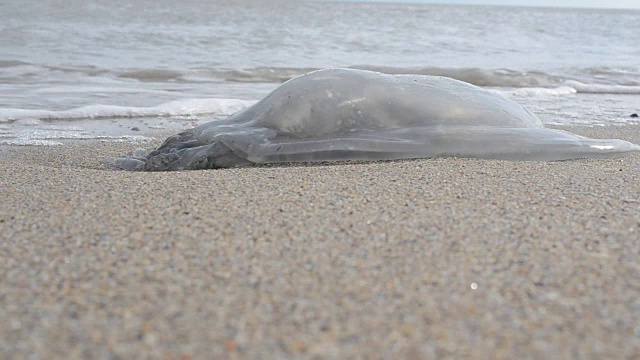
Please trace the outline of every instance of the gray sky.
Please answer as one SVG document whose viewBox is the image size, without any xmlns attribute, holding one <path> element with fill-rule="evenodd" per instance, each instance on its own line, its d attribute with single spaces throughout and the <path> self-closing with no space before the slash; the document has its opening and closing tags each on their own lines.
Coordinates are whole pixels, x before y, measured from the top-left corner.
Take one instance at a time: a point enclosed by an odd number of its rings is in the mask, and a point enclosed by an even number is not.
<svg viewBox="0 0 640 360">
<path fill-rule="evenodd" d="M 390 0 L 374 0 L 372 1 L 387 2 L 398 2 L 433 3 L 456 4 L 477 4 L 500 5 L 538 6 L 551 6 L 574 7 L 605 8 L 621 8 L 640 9 L 640 0 L 400 0 L 396 1 Z"/>
</svg>

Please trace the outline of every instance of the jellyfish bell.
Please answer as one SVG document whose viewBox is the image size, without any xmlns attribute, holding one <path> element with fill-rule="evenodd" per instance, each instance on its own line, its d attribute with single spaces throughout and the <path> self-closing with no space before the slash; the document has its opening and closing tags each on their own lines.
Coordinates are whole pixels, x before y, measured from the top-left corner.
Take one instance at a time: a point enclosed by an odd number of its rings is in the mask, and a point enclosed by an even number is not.
<svg viewBox="0 0 640 360">
<path fill-rule="evenodd" d="M 134 156 L 109 159 L 109 163 L 126 170 L 160 171 L 233 167 L 264 163 L 345 160 L 384 160 L 441 157 L 460 157 L 513 160 L 541 160 L 545 161 L 600 157 L 617 157 L 640 152 L 640 146 L 621 140 L 591 139 L 564 131 L 545 128 L 537 116 L 511 100 L 467 83 L 444 77 L 417 75 L 390 75 L 361 70 L 345 69 L 327 69 L 301 75 L 286 82 L 256 104 L 223 120 L 209 122 L 170 137 L 158 149 Z"/>
</svg>

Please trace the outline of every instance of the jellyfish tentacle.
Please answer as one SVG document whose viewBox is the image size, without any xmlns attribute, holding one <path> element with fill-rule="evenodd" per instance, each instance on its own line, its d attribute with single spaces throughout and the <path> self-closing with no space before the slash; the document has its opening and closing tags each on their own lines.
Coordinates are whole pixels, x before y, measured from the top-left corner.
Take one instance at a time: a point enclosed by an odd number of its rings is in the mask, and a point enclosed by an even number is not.
<svg viewBox="0 0 640 360">
<path fill-rule="evenodd" d="M 151 153 L 146 159 L 143 170 L 150 171 L 200 170 L 221 168 L 250 165 L 250 162 L 238 156 L 227 146 L 222 142 L 218 142 L 197 146 L 187 146 L 195 144 L 190 140 L 187 144 L 177 144 L 168 151 L 165 152 Z"/>
</svg>

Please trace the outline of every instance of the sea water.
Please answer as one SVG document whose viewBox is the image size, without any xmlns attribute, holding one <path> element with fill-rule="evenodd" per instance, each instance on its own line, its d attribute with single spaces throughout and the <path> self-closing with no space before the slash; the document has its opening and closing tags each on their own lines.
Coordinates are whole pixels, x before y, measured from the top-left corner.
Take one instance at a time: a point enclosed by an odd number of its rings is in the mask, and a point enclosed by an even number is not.
<svg viewBox="0 0 640 360">
<path fill-rule="evenodd" d="M 639 122 L 632 114 L 640 112 L 640 10 L 577 9 L 350 2 L 182 0 L 90 0 L 74 2 L 48 0 L 30 1 L 6 0 L 0 6 L 0 145 L 59 145 L 70 139 L 141 142 L 152 137 L 155 130 L 175 130 L 227 116 L 254 103 L 289 78 L 319 68 L 351 67 L 397 74 L 422 74 L 450 76 L 504 94 L 533 111 L 547 124 L 601 126 Z"/>
</svg>

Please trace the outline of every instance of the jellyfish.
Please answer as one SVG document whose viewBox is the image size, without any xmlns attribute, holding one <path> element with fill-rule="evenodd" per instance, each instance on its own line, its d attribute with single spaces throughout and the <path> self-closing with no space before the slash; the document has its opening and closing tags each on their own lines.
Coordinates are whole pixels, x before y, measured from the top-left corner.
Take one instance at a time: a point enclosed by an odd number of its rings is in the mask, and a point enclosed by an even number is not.
<svg viewBox="0 0 640 360">
<path fill-rule="evenodd" d="M 560 130 L 545 128 L 537 116 L 510 99 L 464 82 L 445 77 L 418 75 L 392 75 L 353 69 L 327 69 L 312 72 L 296 77 L 284 83 L 256 104 L 225 119 L 208 122 L 170 137 L 156 149 L 149 151 L 138 150 L 134 155 L 111 159 L 107 161 L 120 169 L 140 171 L 160 171 L 238 167 L 264 163 L 363 160 L 385 160 L 444 157 L 459 157 L 521 161 L 551 161 L 584 158 L 617 157 L 640 153 L 640 146 L 621 140 L 588 138 Z"/>
</svg>

